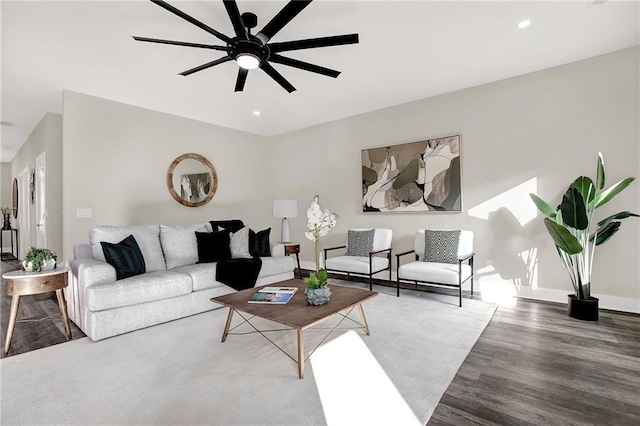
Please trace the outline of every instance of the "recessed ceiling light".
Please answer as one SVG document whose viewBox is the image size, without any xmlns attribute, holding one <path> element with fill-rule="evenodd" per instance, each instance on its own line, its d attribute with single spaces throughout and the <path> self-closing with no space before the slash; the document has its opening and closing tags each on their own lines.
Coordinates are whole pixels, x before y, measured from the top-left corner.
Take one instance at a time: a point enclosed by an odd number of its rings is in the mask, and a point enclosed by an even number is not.
<svg viewBox="0 0 640 426">
<path fill-rule="evenodd" d="M 261 112 L 257 110 L 255 111 L 253 111 L 253 115 L 258 116 L 262 113 Z"/>
<path fill-rule="evenodd" d="M 531 22 L 530 20 L 522 20 L 524 21 L 520 21 L 517 25 L 518 28 L 521 29 L 528 28 L 526 27 L 530 26 Z"/>
</svg>

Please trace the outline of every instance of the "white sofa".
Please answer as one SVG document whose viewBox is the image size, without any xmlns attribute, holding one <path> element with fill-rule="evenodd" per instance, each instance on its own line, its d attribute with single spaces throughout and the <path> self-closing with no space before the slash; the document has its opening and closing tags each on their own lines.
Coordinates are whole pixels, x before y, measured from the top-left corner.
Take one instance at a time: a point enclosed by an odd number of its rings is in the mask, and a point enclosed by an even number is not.
<svg viewBox="0 0 640 426">
<path fill-rule="evenodd" d="M 70 317 L 83 332 L 94 341 L 221 307 L 213 302 L 209 298 L 234 292 L 232 288 L 216 281 L 216 263 L 197 263 L 198 259 L 196 232 L 212 232 L 211 224 L 174 226 L 168 225 L 148 225 L 124 227 L 108 226 L 94 227 L 89 234 L 89 244 L 75 245 L 74 250 L 74 259 L 71 263 L 72 277 L 67 296 Z M 116 281 L 116 270 L 105 260 L 100 241 L 117 243 L 130 235 L 134 236 L 145 259 L 146 273 Z M 271 244 L 271 257 L 263 257 L 261 270 L 255 286 L 268 284 L 293 278 L 294 259 L 285 255 L 283 245 Z"/>
</svg>

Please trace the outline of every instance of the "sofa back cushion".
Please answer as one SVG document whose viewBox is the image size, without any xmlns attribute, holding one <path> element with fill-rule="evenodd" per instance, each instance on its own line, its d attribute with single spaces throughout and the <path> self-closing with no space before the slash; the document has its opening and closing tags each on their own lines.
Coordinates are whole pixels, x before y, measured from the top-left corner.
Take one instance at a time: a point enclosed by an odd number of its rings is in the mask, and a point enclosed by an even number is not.
<svg viewBox="0 0 640 426">
<path fill-rule="evenodd" d="M 195 224 L 193 225 L 160 225 L 160 240 L 166 264 L 166 269 L 172 269 L 176 267 L 195 264 L 198 262 L 198 249 L 196 236 L 195 232 L 208 232 L 208 227 L 204 224 Z"/>
<path fill-rule="evenodd" d="M 89 242 L 91 246 L 94 259 L 106 261 L 100 242 L 118 243 L 130 235 L 134 236 L 143 255 L 147 272 L 166 270 L 166 266 L 159 237 L 160 230 L 159 225 L 141 225 L 139 226 L 98 226 L 91 229 L 89 233 Z"/>
</svg>

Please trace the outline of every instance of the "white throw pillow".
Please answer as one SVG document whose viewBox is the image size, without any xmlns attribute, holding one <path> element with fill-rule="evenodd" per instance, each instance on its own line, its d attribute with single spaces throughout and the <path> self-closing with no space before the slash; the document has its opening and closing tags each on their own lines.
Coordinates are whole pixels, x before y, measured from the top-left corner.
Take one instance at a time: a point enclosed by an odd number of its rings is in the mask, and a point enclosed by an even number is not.
<svg viewBox="0 0 640 426">
<path fill-rule="evenodd" d="M 245 258 L 250 258 L 252 257 L 249 251 L 249 228 L 245 226 L 239 230 L 235 233 L 230 233 L 230 247 L 231 255 L 232 259 Z"/>
</svg>

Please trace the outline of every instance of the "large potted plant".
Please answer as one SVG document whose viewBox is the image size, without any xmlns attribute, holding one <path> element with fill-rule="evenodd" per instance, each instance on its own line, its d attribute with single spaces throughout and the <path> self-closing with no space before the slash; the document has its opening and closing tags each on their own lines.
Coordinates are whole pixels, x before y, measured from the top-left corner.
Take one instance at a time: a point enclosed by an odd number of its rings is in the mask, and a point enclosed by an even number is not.
<svg viewBox="0 0 640 426">
<path fill-rule="evenodd" d="M 561 260 L 570 277 L 576 294 L 568 295 L 568 312 L 570 317 L 591 321 L 598 321 L 598 299 L 591 296 L 591 279 L 596 247 L 609 240 L 620 228 L 622 219 L 639 215 L 626 211 L 614 214 L 597 222 L 594 216 L 595 210 L 608 202 L 631 183 L 636 178 L 632 177 L 621 180 L 605 190 L 605 172 L 603 156 L 598 152 L 597 171 L 595 182 L 589 177 L 581 176 L 572 183 L 565 193 L 559 206 L 555 209 L 535 194 L 529 194 L 537 207 L 545 216 L 544 223 L 555 244 Z"/>
</svg>

